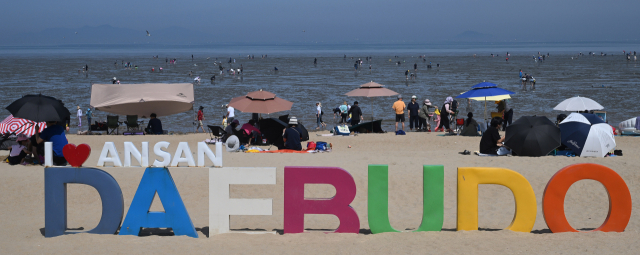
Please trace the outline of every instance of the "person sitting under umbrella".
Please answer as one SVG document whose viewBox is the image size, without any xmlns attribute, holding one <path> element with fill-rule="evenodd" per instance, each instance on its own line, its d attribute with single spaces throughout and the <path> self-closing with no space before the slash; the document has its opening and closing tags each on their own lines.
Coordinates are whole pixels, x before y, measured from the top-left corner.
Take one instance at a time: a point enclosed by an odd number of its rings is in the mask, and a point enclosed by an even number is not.
<svg viewBox="0 0 640 255">
<path fill-rule="evenodd" d="M 46 142 L 52 142 L 52 149 L 53 153 L 52 157 L 53 165 L 60 166 L 66 166 L 67 162 L 63 154 L 63 147 L 68 144 L 68 141 L 65 134 L 65 128 L 59 125 L 58 126 L 56 121 L 46 121 L 47 127 L 40 134 L 38 125 L 36 125 L 36 142 L 39 144 Z"/>
<path fill-rule="evenodd" d="M 163 134 L 162 124 L 160 120 L 158 119 L 156 114 L 155 113 L 151 113 L 149 122 L 147 127 L 146 130 L 148 134 Z"/>
<path fill-rule="evenodd" d="M 286 149 L 297 150 L 299 151 L 302 150 L 301 141 L 302 136 L 300 131 L 299 131 L 297 127 L 298 123 L 296 117 L 291 117 L 289 120 L 289 127 L 284 130 L 283 137 Z"/>
<path fill-rule="evenodd" d="M 17 137 L 16 144 L 11 146 L 10 154 L 8 158 L 8 162 L 10 165 L 14 165 L 21 164 L 23 163 L 26 156 L 31 154 L 31 153 L 28 148 L 28 144 L 29 144 L 27 136 L 23 134 L 19 134 Z"/>
<path fill-rule="evenodd" d="M 235 119 L 225 128 L 225 133 L 222 138 L 222 142 L 225 143 L 228 138 L 233 135 L 235 135 L 236 129 L 236 128 L 239 124 L 239 120 Z"/>
<path fill-rule="evenodd" d="M 256 121 L 254 119 L 250 119 L 248 123 L 243 124 L 240 129 L 243 133 L 244 136 L 249 137 L 251 138 L 249 143 L 259 144 L 258 141 L 261 141 L 261 132 L 255 126 Z"/>
<path fill-rule="evenodd" d="M 480 143 L 480 153 L 485 154 L 489 154 L 498 155 L 498 149 L 503 146 L 503 142 L 506 138 L 501 138 L 499 134 L 499 130 L 502 125 L 502 118 L 498 117 L 494 117 L 491 121 L 490 126 L 483 134 Z"/>
<path fill-rule="evenodd" d="M 478 136 L 478 124 L 473 118 L 473 114 L 472 112 L 468 112 L 467 117 L 468 117 L 464 122 L 463 130 L 461 131 L 460 135 L 463 136 Z"/>
</svg>

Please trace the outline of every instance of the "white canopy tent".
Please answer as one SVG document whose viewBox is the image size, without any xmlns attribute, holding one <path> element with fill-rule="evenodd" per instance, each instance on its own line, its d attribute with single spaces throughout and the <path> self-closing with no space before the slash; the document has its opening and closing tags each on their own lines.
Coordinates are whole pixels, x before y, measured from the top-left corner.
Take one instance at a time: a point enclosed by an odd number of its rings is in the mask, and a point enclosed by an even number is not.
<svg viewBox="0 0 640 255">
<path fill-rule="evenodd" d="M 90 105 L 98 110 L 119 115 L 137 115 L 143 118 L 149 117 L 152 112 L 159 116 L 165 116 L 185 112 L 193 109 L 194 99 L 194 93 L 193 84 L 187 83 L 176 83 L 172 84 L 158 83 L 148 83 L 144 84 L 93 84 L 92 88 Z"/>
</svg>

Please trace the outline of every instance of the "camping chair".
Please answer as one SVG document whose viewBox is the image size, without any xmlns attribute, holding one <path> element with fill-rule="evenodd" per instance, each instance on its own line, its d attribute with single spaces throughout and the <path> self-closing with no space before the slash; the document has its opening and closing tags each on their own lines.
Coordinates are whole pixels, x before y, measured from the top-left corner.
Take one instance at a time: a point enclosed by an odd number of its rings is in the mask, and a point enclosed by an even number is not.
<svg viewBox="0 0 640 255">
<path fill-rule="evenodd" d="M 461 131 L 460 127 L 463 127 L 464 125 L 464 119 L 459 118 L 457 119 L 456 120 L 456 127 L 457 133 L 460 133 Z"/>
<path fill-rule="evenodd" d="M 221 137 L 225 135 L 226 133 L 223 128 L 219 126 L 215 126 L 207 125 L 210 131 L 210 135 L 212 139 L 217 141 L 221 141 Z"/>
<path fill-rule="evenodd" d="M 107 129 L 107 134 L 112 134 L 115 130 L 116 134 L 119 134 L 118 127 L 119 129 L 120 124 L 119 120 L 118 122 L 119 116 L 115 115 L 116 116 L 107 116 L 107 125 L 108 131 Z"/>
<path fill-rule="evenodd" d="M 140 126 L 138 122 L 138 115 L 128 115 L 126 116 L 127 120 L 124 123 L 126 124 L 127 130 L 128 131 L 132 130 L 130 129 L 139 130 Z"/>
</svg>

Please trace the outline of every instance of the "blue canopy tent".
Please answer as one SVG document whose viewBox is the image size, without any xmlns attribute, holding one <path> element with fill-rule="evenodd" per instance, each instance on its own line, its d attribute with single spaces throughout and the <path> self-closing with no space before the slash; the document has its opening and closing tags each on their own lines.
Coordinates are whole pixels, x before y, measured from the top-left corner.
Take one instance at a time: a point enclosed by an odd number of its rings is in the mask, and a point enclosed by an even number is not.
<svg viewBox="0 0 640 255">
<path fill-rule="evenodd" d="M 489 82 L 483 82 L 472 86 L 471 90 L 467 91 L 456 97 L 457 98 L 481 98 L 481 97 L 485 98 L 485 107 L 484 118 L 486 121 L 486 102 L 488 97 L 492 97 L 504 95 L 508 95 L 515 94 L 515 92 L 510 91 L 497 87 L 497 85 Z"/>
</svg>

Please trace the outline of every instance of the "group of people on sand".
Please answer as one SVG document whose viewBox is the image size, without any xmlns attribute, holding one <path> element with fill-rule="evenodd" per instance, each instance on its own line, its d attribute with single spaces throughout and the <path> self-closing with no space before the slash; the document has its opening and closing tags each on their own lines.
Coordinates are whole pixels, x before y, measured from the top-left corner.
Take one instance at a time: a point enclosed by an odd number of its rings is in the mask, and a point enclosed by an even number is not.
<svg viewBox="0 0 640 255">
<path fill-rule="evenodd" d="M 17 165 L 19 164 L 26 165 L 30 163 L 37 164 L 44 164 L 44 142 L 52 142 L 52 163 L 56 166 L 66 166 L 67 162 L 63 153 L 63 147 L 68 144 L 65 132 L 69 128 L 64 126 L 64 122 L 48 121 L 46 124 L 46 128 L 41 132 L 39 132 L 40 127 L 37 123 L 35 128 L 36 134 L 30 137 L 24 134 L 17 134 L 16 144 L 11 146 L 9 156 L 6 161 L 11 165 Z"/>
<path fill-rule="evenodd" d="M 452 97 L 447 97 L 444 102 L 442 108 L 433 105 L 429 99 L 424 100 L 421 105 L 417 101 L 417 96 L 413 95 L 408 105 L 404 103 L 402 95 L 398 95 L 397 100 L 392 106 L 396 116 L 395 130 L 398 132 L 398 126 L 400 125 L 403 132 L 405 128 L 405 109 L 409 116 L 409 126 L 411 132 L 415 126 L 417 132 L 432 132 L 430 120 L 435 121 L 435 132 L 448 130 L 447 131 L 452 133 L 450 126 L 450 116 L 456 116 L 458 104 Z"/>
</svg>

